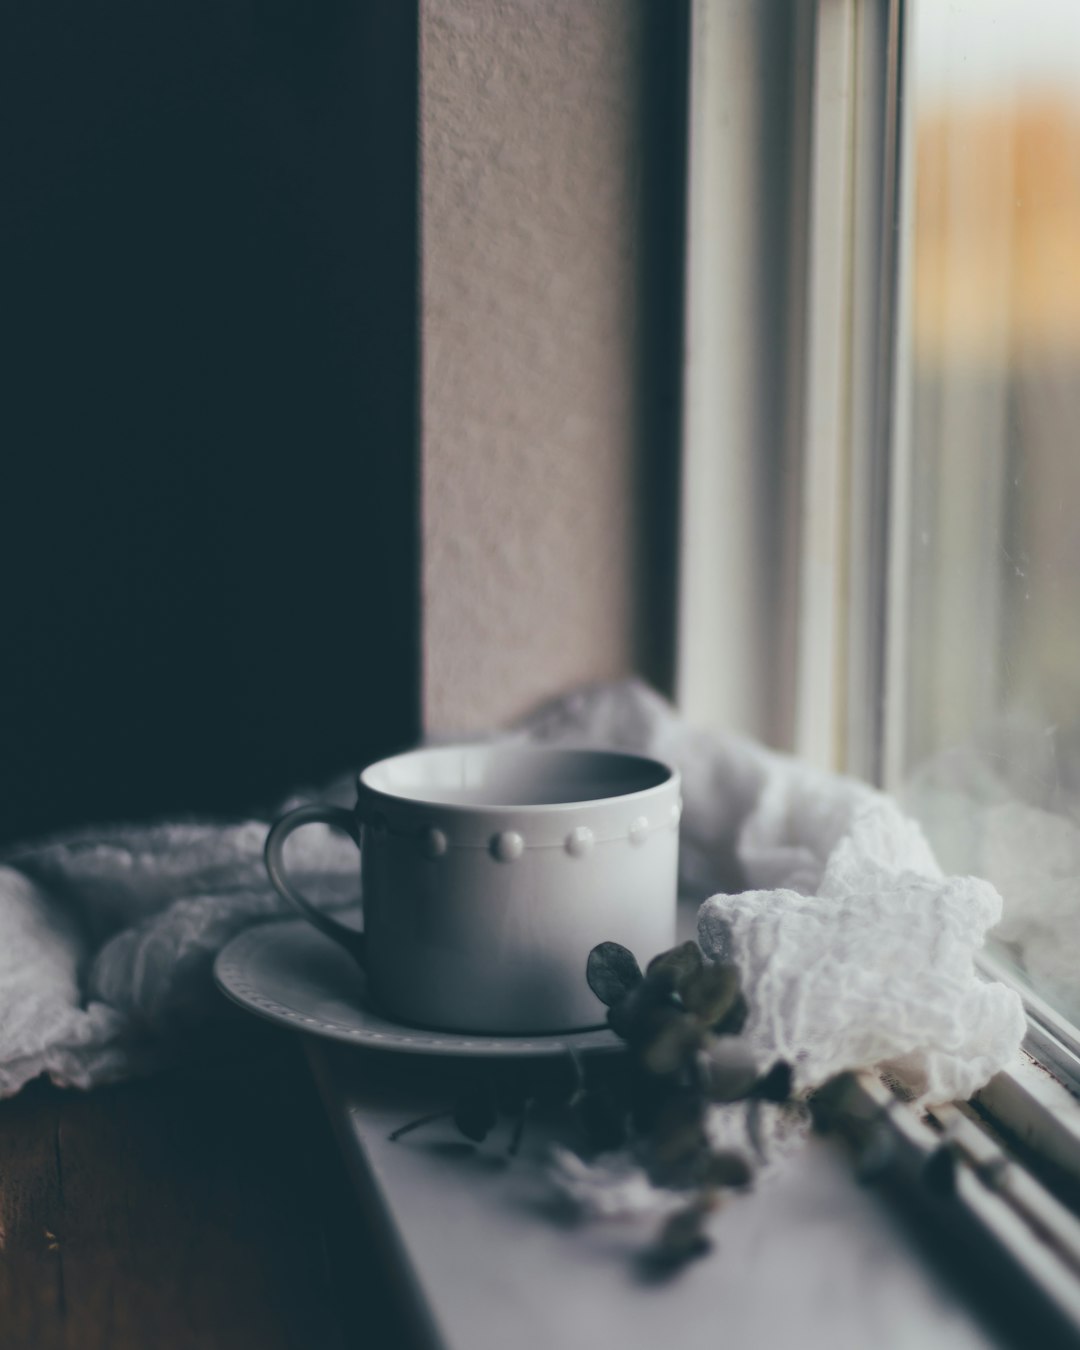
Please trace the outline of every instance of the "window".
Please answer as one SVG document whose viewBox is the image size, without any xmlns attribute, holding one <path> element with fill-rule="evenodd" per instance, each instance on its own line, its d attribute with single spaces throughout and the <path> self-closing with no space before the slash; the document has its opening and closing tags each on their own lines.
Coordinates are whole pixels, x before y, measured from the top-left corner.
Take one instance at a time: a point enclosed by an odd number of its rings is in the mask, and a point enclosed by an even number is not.
<svg viewBox="0 0 1080 1350">
<path fill-rule="evenodd" d="M 1080 5 L 1068 0 L 817 0 L 813 4 L 696 6 L 694 40 L 688 346 L 680 697 L 691 718 L 744 729 L 827 766 L 861 774 L 891 790 L 923 825 L 945 868 L 987 876 L 1006 905 L 988 965 L 1021 987 L 1032 1020 L 1031 1048 L 1080 1089 L 1080 506 Z"/>
<path fill-rule="evenodd" d="M 1071 0 L 956 0 L 917 5 L 907 86 L 912 102 L 910 310 L 907 345 L 906 521 L 899 521 L 902 576 L 893 584 L 899 671 L 891 785 L 924 825 L 945 868 L 986 876 L 1002 893 L 1006 914 L 996 933 L 996 954 L 1033 992 L 1074 1023 L 1080 1022 L 1080 7 Z"/>
</svg>

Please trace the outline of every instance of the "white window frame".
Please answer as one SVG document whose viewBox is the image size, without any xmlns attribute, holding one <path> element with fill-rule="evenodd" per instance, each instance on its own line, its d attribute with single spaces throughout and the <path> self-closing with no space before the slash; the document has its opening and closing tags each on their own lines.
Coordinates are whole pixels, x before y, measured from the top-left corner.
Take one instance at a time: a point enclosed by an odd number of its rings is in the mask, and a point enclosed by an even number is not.
<svg viewBox="0 0 1080 1350">
<path fill-rule="evenodd" d="M 677 695 L 686 714 L 700 724 L 740 728 L 829 769 L 847 771 L 887 788 L 900 781 L 909 498 L 910 313 L 913 174 L 910 100 L 902 97 L 918 0 L 808 0 L 785 11 L 750 0 L 696 0 L 692 17 L 683 508 Z M 1078 1031 L 1030 990 L 1021 990 L 1029 1020 L 1026 1060 L 977 1095 L 981 1107 L 1060 1167 L 1080 1178 L 1080 1057 Z M 766 255 L 766 214 L 779 199 L 790 210 L 784 257 Z M 768 119 L 769 72 L 790 82 L 790 116 L 784 129 Z M 1016 983 L 990 956 L 984 973 Z M 779 287 L 766 284 L 771 262 L 785 280 Z M 783 418 L 762 410 L 780 394 Z M 779 424 L 782 444 L 769 443 Z"/>
<path fill-rule="evenodd" d="M 899 277 L 906 262 L 895 246 L 911 233 L 882 228 L 897 215 L 905 138 L 895 120 L 905 38 L 900 0 L 810 0 L 777 20 L 778 7 L 742 0 L 716 5 L 703 0 L 693 10 L 684 462 L 678 696 L 693 721 L 742 728 L 819 765 L 884 782 L 897 734 L 885 721 L 902 668 L 893 660 L 884 600 L 887 575 L 902 576 L 903 531 L 892 528 L 904 507 L 903 349 L 894 336 L 907 323 Z M 776 88 L 761 76 L 773 65 L 792 85 L 788 127 L 770 126 L 765 108 Z M 790 214 L 783 258 L 768 256 L 767 216 L 779 200 Z M 778 423 L 762 414 L 782 390 L 781 445 L 769 443 Z M 785 192 L 772 185 L 778 159 L 788 164 Z M 760 279 L 774 269 L 784 273 L 783 287 L 763 285 Z"/>
</svg>

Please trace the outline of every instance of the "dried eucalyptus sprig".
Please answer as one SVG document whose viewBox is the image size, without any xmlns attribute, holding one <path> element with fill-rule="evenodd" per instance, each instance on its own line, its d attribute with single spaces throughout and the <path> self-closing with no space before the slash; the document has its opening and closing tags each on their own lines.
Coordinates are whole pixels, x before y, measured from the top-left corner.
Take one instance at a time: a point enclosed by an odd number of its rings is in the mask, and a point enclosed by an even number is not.
<svg viewBox="0 0 1080 1350">
<path fill-rule="evenodd" d="M 786 1102 L 791 1092 L 791 1067 L 779 1062 L 762 1076 L 755 1058 L 740 1037 L 748 1012 L 736 966 L 706 961 L 696 943 L 688 941 L 654 958 L 643 975 L 632 953 L 611 941 L 594 948 L 587 961 L 587 979 L 594 993 L 608 1008 L 608 1024 L 627 1042 L 630 1063 L 629 1104 L 631 1134 L 652 1183 L 688 1193 L 688 1203 L 669 1218 L 644 1258 L 654 1272 L 669 1272 L 710 1249 L 704 1221 L 720 1202 L 721 1189 L 751 1184 L 751 1169 L 742 1155 L 714 1147 L 708 1135 L 708 1114 L 712 1105 L 744 1099 Z"/>
<path fill-rule="evenodd" d="M 649 1275 L 668 1275 L 711 1248 L 705 1220 L 721 1203 L 723 1190 L 751 1185 L 752 1169 L 742 1154 L 716 1147 L 709 1137 L 708 1118 L 712 1105 L 747 1100 L 753 1117 L 763 1101 L 785 1102 L 791 1094 L 790 1066 L 777 1062 L 763 1076 L 741 1033 L 749 1013 L 736 966 L 708 961 L 691 940 L 653 958 L 643 975 L 634 954 L 615 942 L 601 943 L 590 952 L 586 966 L 587 983 L 606 1008 L 609 1025 L 628 1046 L 624 1063 L 616 1066 L 590 1063 L 589 1074 L 576 1053 L 527 1065 L 511 1060 L 468 1078 L 452 1108 L 408 1123 L 391 1134 L 393 1140 L 435 1120 L 449 1118 L 464 1137 L 476 1143 L 484 1142 L 502 1119 L 511 1121 L 508 1154 L 518 1152 L 528 1117 L 534 1109 L 558 1110 L 574 1125 L 588 1156 L 630 1146 L 653 1184 L 684 1194 L 685 1202 L 670 1215 L 641 1260 Z"/>
</svg>

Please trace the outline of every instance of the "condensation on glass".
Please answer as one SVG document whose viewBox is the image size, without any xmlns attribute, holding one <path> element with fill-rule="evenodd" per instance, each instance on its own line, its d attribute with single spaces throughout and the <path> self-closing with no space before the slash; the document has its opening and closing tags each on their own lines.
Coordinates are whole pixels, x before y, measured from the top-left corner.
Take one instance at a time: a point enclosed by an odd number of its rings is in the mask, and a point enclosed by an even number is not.
<svg viewBox="0 0 1080 1350">
<path fill-rule="evenodd" d="M 1080 1023 L 1080 3 L 1076 0 L 926 0 L 916 8 L 910 94 L 915 100 L 910 522 L 901 798 L 924 824 L 946 870 L 983 874 L 1001 890 L 1006 914 L 995 935 L 1000 950 L 1056 1008 Z"/>
</svg>

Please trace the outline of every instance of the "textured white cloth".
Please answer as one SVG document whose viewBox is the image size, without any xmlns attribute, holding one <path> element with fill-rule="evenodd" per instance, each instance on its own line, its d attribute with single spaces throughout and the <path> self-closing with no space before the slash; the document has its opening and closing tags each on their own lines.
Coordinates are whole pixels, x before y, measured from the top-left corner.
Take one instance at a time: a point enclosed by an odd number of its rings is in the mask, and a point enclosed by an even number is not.
<svg viewBox="0 0 1080 1350">
<path fill-rule="evenodd" d="M 706 735 L 689 728 L 662 699 L 634 681 L 595 687 L 557 700 L 521 725 L 509 738 L 611 746 L 648 752 L 678 765 L 683 773 L 682 886 L 689 894 L 716 895 L 701 911 L 701 941 L 709 952 L 728 951 L 742 969 L 753 1012 L 748 1031 L 762 1058 L 791 1057 L 801 1086 L 814 1085 L 839 1069 L 886 1063 L 935 1099 L 968 1094 L 1017 1053 L 1024 1026 L 1018 998 L 1002 986 L 978 982 L 972 957 L 1000 910 L 1000 898 L 986 883 L 942 876 L 920 831 L 888 799 L 850 780 L 820 775 L 739 737 Z M 44 1072 L 61 1084 L 86 1087 L 150 1068 L 185 1035 L 213 1020 L 223 1007 L 210 979 L 213 955 L 235 932 L 284 910 L 265 879 L 261 858 L 266 821 L 237 824 L 183 823 L 93 830 L 7 852 L 0 865 L 0 1096 Z M 358 861 L 352 841 L 315 826 L 296 835 L 290 862 L 300 881 L 330 907 L 355 899 Z M 348 781 L 308 795 L 348 801 Z"/>
<path fill-rule="evenodd" d="M 228 939 L 251 923 L 287 910 L 268 884 L 261 859 L 267 824 L 253 821 L 240 824 L 184 823 L 99 829 L 8 852 L 0 869 L 0 1097 L 10 1095 L 42 1072 L 62 1086 L 88 1087 L 150 1069 L 222 1010 L 211 976 L 213 956 Z M 356 846 L 320 826 L 297 833 L 293 866 L 328 908 L 356 899 Z"/>
</svg>

